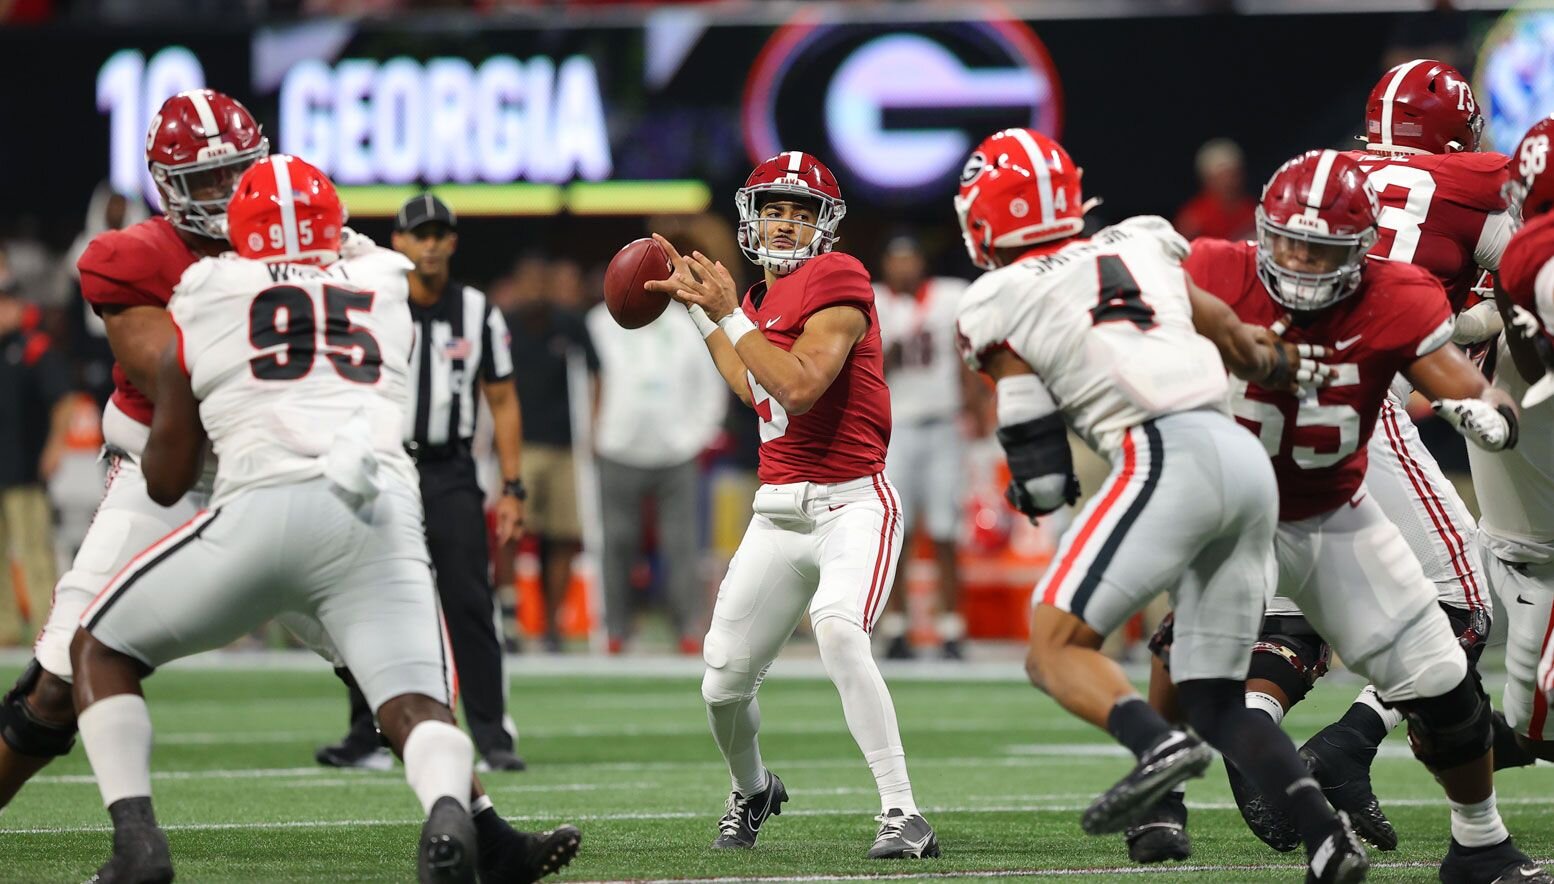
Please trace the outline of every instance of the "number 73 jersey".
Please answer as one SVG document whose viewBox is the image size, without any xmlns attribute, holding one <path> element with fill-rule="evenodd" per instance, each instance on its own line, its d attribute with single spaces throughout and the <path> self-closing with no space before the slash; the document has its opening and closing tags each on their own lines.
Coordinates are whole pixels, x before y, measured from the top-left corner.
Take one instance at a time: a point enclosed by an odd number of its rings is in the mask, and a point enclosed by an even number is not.
<svg viewBox="0 0 1554 884">
<path fill-rule="evenodd" d="M 1365 263 L 1358 291 L 1332 306 L 1294 321 L 1283 336 L 1287 341 L 1325 346 L 1334 352 L 1327 360 L 1339 373 L 1331 385 L 1303 397 L 1239 382 L 1231 406 L 1238 420 L 1259 437 L 1270 456 L 1279 485 L 1281 522 L 1299 520 L 1331 512 L 1355 499 L 1367 470 L 1367 445 L 1393 378 L 1417 360 L 1450 341 L 1453 317 L 1440 281 L 1416 265 L 1370 260 Z M 1227 303 L 1243 322 L 1268 327 L 1289 312 L 1271 298 L 1257 272 L 1257 249 L 1254 243 L 1201 238 L 1195 241 L 1184 265 L 1195 284 Z"/>
<path fill-rule="evenodd" d="M 263 263 L 229 254 L 199 261 L 185 271 L 168 305 L 178 331 L 181 361 L 200 404 L 200 416 L 219 461 L 213 506 L 245 488 L 289 484 L 324 475 L 324 459 L 344 433 L 355 433 L 355 443 L 370 448 L 383 471 L 414 486 L 417 474 L 402 446 L 402 411 L 408 404 L 408 365 L 413 329 L 408 306 L 407 259 L 395 252 L 375 247 L 364 254 L 326 266 Z"/>
<path fill-rule="evenodd" d="M 1062 411 L 1067 424 L 1094 449 L 1109 456 L 1129 429 L 1155 417 L 1207 406 L 1221 409 L 1229 386 L 1217 348 L 1195 333 L 1182 261 L 1188 245 L 1164 218 L 1140 216 L 1101 230 L 1090 239 L 1072 241 L 1056 250 L 1032 255 L 981 276 L 961 298 L 957 321 L 957 345 L 971 369 L 980 370 L 985 357 L 997 349 L 1010 349 L 1039 375 Z"/>
</svg>

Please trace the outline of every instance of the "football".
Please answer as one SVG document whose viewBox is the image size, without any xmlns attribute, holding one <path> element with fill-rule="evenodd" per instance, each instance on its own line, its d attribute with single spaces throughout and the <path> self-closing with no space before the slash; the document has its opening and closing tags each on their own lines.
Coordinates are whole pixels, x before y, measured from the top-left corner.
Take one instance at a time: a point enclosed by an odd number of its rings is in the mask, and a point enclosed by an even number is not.
<svg viewBox="0 0 1554 884">
<path fill-rule="evenodd" d="M 663 249 L 652 238 L 641 238 L 631 242 L 619 250 L 609 263 L 604 279 L 605 301 L 611 315 L 620 326 L 629 329 L 641 328 L 660 316 L 671 300 L 668 295 L 646 290 L 645 283 L 666 279 L 671 275 L 670 263 Z"/>
</svg>

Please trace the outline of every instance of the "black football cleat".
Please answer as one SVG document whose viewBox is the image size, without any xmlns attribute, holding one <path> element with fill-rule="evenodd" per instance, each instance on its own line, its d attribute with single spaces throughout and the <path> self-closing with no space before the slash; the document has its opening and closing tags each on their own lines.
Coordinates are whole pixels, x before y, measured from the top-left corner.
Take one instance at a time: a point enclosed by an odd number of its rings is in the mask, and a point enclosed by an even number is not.
<svg viewBox="0 0 1554 884">
<path fill-rule="evenodd" d="M 767 770 L 768 784 L 766 789 L 749 797 L 742 796 L 738 791 L 731 792 L 726 805 L 727 810 L 719 824 L 720 834 L 711 845 L 716 849 L 748 849 L 754 847 L 762 826 L 769 816 L 780 815 L 781 805 L 789 799 L 784 786 L 778 776 Z"/>
<path fill-rule="evenodd" d="M 390 750 L 375 739 L 371 744 L 355 740 L 348 736 L 339 743 L 321 747 L 315 751 L 315 759 L 320 765 L 342 768 L 354 768 L 378 771 L 388 771 L 393 768 L 394 758 Z"/>
<path fill-rule="evenodd" d="M 175 879 L 167 837 L 161 829 L 155 826 L 126 826 L 116 828 L 113 837 L 113 853 L 109 860 L 88 880 L 87 884 L 167 884 Z"/>
<path fill-rule="evenodd" d="M 1347 815 L 1339 810 L 1338 817 L 1340 826 L 1309 851 L 1306 880 L 1306 884 L 1352 884 L 1365 880 L 1369 867 L 1369 861 L 1364 846 L 1356 836 Z"/>
<path fill-rule="evenodd" d="M 965 660 L 965 651 L 962 641 L 958 640 L 947 640 L 942 643 L 941 651 L 941 655 L 944 660 L 953 661 L 960 661 Z"/>
<path fill-rule="evenodd" d="M 1286 815 L 1269 805 L 1255 786 L 1241 775 L 1236 767 L 1227 760 L 1225 768 L 1232 794 L 1247 826 L 1259 839 L 1277 851 L 1289 853 L 1301 845 L 1300 837 L 1292 822 Z"/>
<path fill-rule="evenodd" d="M 483 884 L 532 884 L 568 865 L 580 850 L 581 833 L 575 826 L 564 825 L 549 831 L 538 833 L 519 832 L 504 823 L 502 834 L 496 838 L 480 840 L 479 881 Z"/>
<path fill-rule="evenodd" d="M 901 635 L 890 639 L 887 643 L 885 654 L 887 659 L 896 660 L 909 660 L 914 659 L 915 655 L 906 635 Z"/>
<path fill-rule="evenodd" d="M 1380 807 L 1371 785 L 1370 768 L 1377 750 L 1361 733 L 1347 726 L 1335 723 L 1314 734 L 1298 751 L 1320 785 L 1325 797 L 1334 808 L 1347 813 L 1358 835 L 1379 850 L 1392 851 L 1398 847 L 1398 837 L 1394 828 Z"/>
<path fill-rule="evenodd" d="M 477 772 L 501 771 L 508 772 L 524 771 L 527 767 L 526 762 L 509 749 L 494 749 L 485 753 L 476 767 Z"/>
<path fill-rule="evenodd" d="M 1181 795 L 1171 792 L 1153 806 L 1146 815 L 1124 831 L 1130 859 L 1137 863 L 1145 864 L 1188 859 L 1192 854 L 1191 842 L 1186 829 L 1188 810 Z"/>
<path fill-rule="evenodd" d="M 418 854 L 418 881 L 422 884 L 477 884 L 478 851 L 476 830 L 469 811 L 451 796 L 444 796 L 435 803 L 422 828 Z"/>
<path fill-rule="evenodd" d="M 911 859 L 934 858 L 940 856 L 940 848 L 934 830 L 920 814 L 906 814 L 901 808 L 894 808 L 876 818 L 881 824 L 875 841 L 868 852 L 868 857 L 872 859 Z"/>
<path fill-rule="evenodd" d="M 1181 731 L 1172 731 L 1157 742 L 1125 777 L 1091 803 L 1081 817 L 1081 826 L 1086 833 L 1096 835 L 1122 831 L 1142 819 L 1161 798 L 1188 779 L 1201 777 L 1215 756 L 1213 750 L 1199 739 Z"/>
<path fill-rule="evenodd" d="M 1509 837 L 1503 841 L 1489 847 L 1473 848 L 1462 847 L 1454 837 L 1439 870 L 1439 878 L 1442 884 L 1554 884 L 1554 877 L 1545 871 L 1513 844 Z"/>
</svg>

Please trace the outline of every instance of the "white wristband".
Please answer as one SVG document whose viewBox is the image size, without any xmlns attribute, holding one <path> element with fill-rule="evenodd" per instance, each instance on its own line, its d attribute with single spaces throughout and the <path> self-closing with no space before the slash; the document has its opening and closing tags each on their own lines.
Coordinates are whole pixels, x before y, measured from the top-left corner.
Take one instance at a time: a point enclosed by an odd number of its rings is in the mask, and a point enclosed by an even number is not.
<svg viewBox="0 0 1554 884">
<path fill-rule="evenodd" d="M 1003 377 L 996 382 L 996 412 L 999 427 L 1006 427 L 1045 417 L 1057 410 L 1057 404 L 1039 377 L 1033 374 L 1022 373 Z"/>
<path fill-rule="evenodd" d="M 686 310 L 704 339 L 708 338 L 719 329 L 718 324 L 713 322 L 699 305 L 691 305 Z"/>
<path fill-rule="evenodd" d="M 731 313 L 719 320 L 717 324 L 727 335 L 731 344 L 736 344 L 745 334 L 757 331 L 757 326 L 737 307 Z"/>
</svg>

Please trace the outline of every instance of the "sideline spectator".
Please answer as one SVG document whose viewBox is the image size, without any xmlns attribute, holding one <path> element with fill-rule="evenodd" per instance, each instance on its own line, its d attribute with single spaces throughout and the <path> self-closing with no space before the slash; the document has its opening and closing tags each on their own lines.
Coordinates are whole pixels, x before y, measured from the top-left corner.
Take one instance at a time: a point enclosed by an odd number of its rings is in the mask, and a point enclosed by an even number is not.
<svg viewBox="0 0 1554 884">
<path fill-rule="evenodd" d="M 1187 240 L 1202 236 L 1234 240 L 1248 239 L 1255 233 L 1256 199 L 1246 191 L 1243 151 L 1233 140 L 1217 138 L 1204 143 L 1197 152 L 1195 163 L 1200 185 L 1200 192 L 1182 206 L 1175 219 L 1175 227 Z"/>
<path fill-rule="evenodd" d="M 644 505 L 653 501 L 661 579 L 681 653 L 700 653 L 704 594 L 700 574 L 702 516 L 698 456 L 717 439 L 727 407 L 726 387 L 714 364 L 703 356 L 701 336 L 683 308 L 672 304 L 657 320 L 635 331 L 619 327 L 602 303 L 587 313 L 587 328 L 599 356 L 601 397 L 595 435 L 603 531 L 602 570 L 610 653 L 620 653 L 632 632 L 631 576 L 644 536 Z"/>
</svg>

